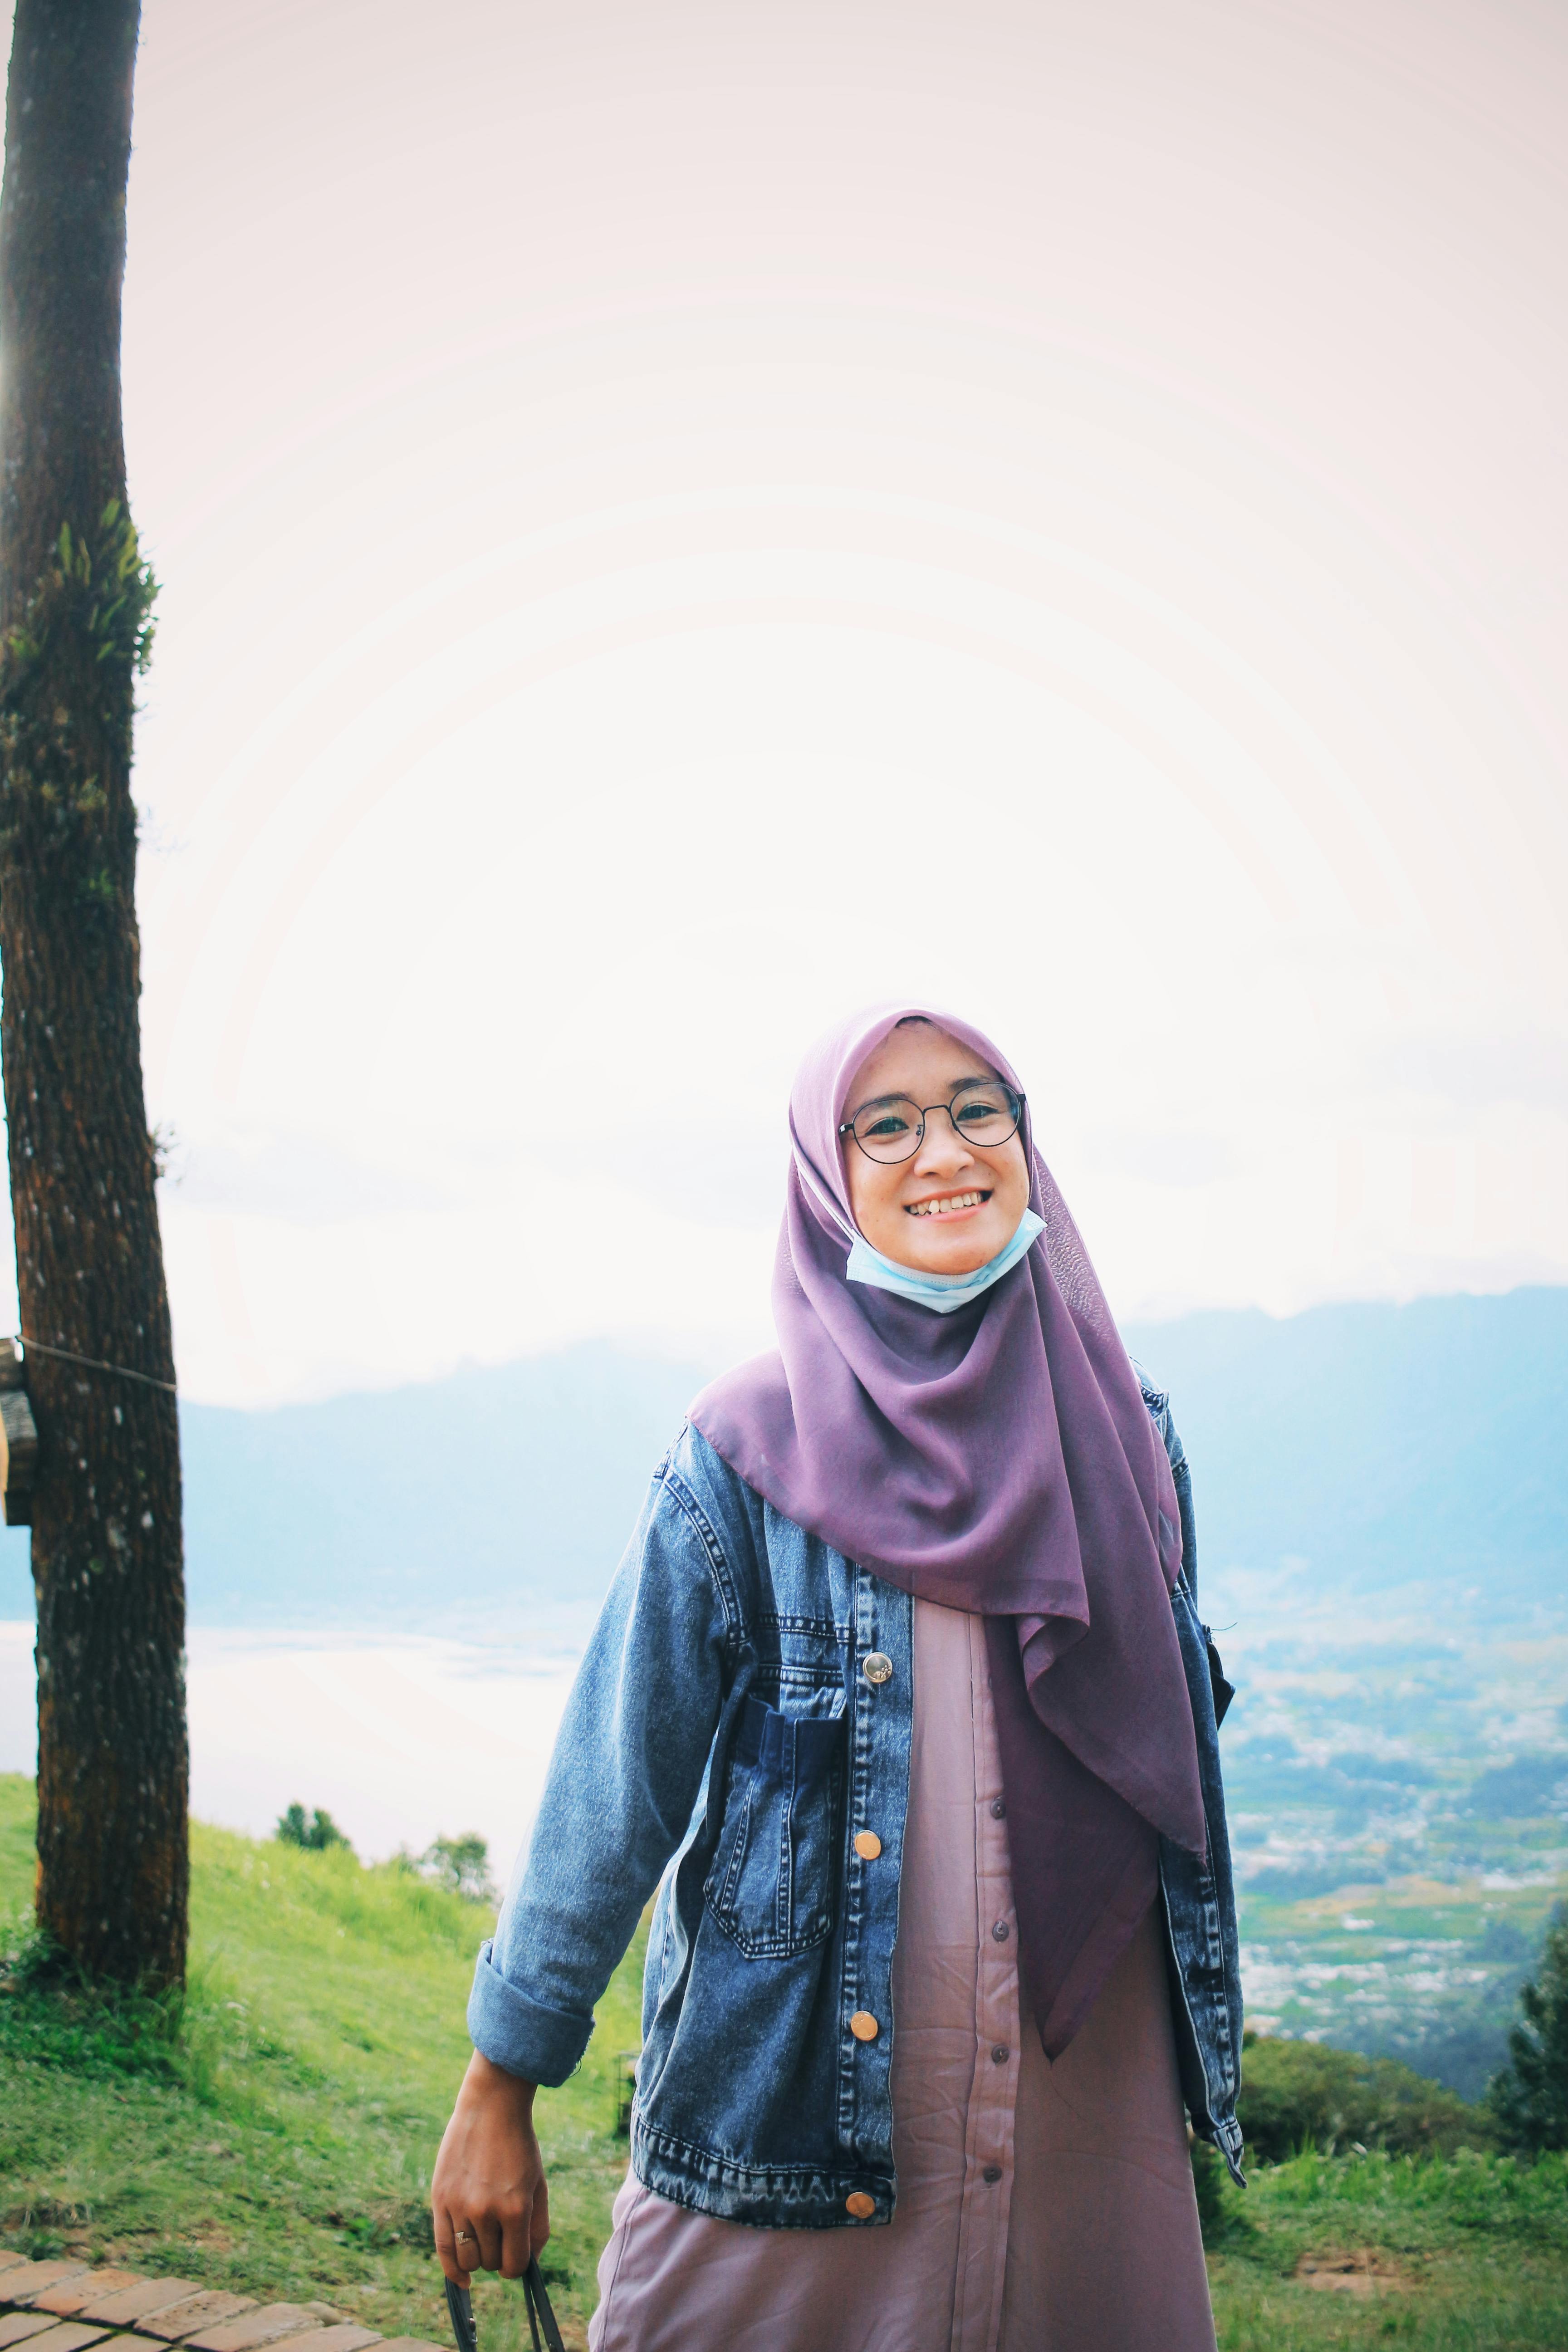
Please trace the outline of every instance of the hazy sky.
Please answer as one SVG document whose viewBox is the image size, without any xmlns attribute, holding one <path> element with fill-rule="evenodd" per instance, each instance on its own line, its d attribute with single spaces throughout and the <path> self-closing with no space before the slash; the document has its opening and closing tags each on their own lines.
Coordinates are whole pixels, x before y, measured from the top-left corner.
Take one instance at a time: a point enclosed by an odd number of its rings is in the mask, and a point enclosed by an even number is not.
<svg viewBox="0 0 1568 2352">
<path fill-rule="evenodd" d="M 408 1378 L 604 1332 L 704 1356 L 764 1343 L 788 1075 L 815 1031 L 850 1003 L 897 992 L 950 1002 L 994 1030 L 1027 1078 L 1039 1136 L 1121 1312 L 1568 1280 L 1568 16 L 1552 4 L 1300 0 L 145 0 L 131 203 L 124 381 L 133 505 L 165 589 L 138 752 L 149 1108 L 179 1139 L 163 1215 L 182 1381 L 194 1396 L 244 1402 Z"/>
</svg>

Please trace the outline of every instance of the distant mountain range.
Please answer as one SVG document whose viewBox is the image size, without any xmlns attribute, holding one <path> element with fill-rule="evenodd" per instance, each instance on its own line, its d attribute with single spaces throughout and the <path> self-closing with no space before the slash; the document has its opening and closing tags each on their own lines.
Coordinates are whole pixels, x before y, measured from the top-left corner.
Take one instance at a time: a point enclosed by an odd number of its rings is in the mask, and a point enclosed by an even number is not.
<svg viewBox="0 0 1568 2352">
<path fill-rule="evenodd" d="M 1562 1598 L 1568 1559 L 1568 1287 L 1526 1287 L 1500 1296 L 1430 1297 L 1405 1306 L 1337 1304 L 1278 1320 L 1258 1312 L 1195 1314 L 1161 1326 L 1128 1328 L 1128 1344 L 1170 1394 L 1192 1465 L 1204 1569 L 1272 1569 L 1284 1559 L 1309 1564 L 1315 1580 L 1367 1590 L 1423 1582 L 1489 1587 L 1500 1599 Z"/>
<path fill-rule="evenodd" d="M 654 1471 L 706 1375 L 693 1369 L 590 1345 L 498 1368 L 468 1369 L 437 1382 L 257 1412 L 190 1406 L 181 1414 L 186 1484 L 186 1541 L 192 1619 L 213 1624 L 405 1623 L 470 1636 L 481 1623 L 535 1626 L 544 1615 L 583 1622 L 608 1586 Z"/>
<path fill-rule="evenodd" d="M 431 1383 L 259 1412 L 182 1407 L 192 1622 L 212 1625 L 440 1626 L 455 1632 L 559 1610 L 578 1620 L 597 1601 L 616 1565 L 647 1485 L 704 1371 L 591 1345 L 495 1369 L 469 1369 Z M 1568 1547 L 1568 1288 L 1527 1288 L 1506 1295 L 1322 1307 L 1284 1320 L 1256 1312 L 1210 1312 L 1127 1330 L 1128 1344 L 1171 1396 L 1194 1469 L 1204 1570 L 1310 1566 L 1313 1579 L 1366 1595 L 1398 1586 L 1488 1587 L 1514 1604 L 1561 1596 Z M 31 1605 L 21 1537 L 0 1542 L 0 1615 L 24 1615 Z"/>
</svg>

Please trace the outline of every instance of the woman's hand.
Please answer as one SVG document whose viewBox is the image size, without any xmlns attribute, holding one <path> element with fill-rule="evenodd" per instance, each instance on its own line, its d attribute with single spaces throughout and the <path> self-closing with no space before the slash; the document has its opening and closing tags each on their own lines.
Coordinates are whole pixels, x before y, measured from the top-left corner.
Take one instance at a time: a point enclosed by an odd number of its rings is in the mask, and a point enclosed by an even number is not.
<svg viewBox="0 0 1568 2352">
<path fill-rule="evenodd" d="M 479 2266 L 517 2279 L 543 2248 L 549 2237 L 548 2190 L 531 2116 L 536 2086 L 503 2071 L 476 2052 L 467 2072 L 436 2161 L 431 2199 L 437 2252 L 447 2277 L 459 2285 Z"/>
</svg>

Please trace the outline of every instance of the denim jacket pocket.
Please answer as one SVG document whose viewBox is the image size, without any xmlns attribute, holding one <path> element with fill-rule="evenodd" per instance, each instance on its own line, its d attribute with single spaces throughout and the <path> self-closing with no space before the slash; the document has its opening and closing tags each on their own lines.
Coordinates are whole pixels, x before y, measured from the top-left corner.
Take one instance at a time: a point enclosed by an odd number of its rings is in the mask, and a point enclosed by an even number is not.
<svg viewBox="0 0 1568 2352">
<path fill-rule="evenodd" d="M 846 1717 L 788 1717 L 753 1696 L 744 1703 L 733 1751 L 721 1832 L 704 1894 L 708 1909 L 721 1929 L 747 1958 L 781 1958 L 807 1950 L 826 1939 L 833 1927 L 838 1858 L 837 1849 L 846 1741 Z"/>
</svg>

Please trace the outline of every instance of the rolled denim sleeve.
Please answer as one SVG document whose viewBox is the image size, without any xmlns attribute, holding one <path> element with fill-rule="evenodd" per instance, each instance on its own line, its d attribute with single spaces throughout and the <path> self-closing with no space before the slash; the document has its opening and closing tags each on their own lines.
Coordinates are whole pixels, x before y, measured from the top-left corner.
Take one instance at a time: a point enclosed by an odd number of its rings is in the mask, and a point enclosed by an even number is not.
<svg viewBox="0 0 1568 2352">
<path fill-rule="evenodd" d="M 731 1617 L 718 1537 L 678 1469 L 679 1449 L 659 1470 L 605 1602 L 564 1711 L 524 1866 L 479 1958 L 467 2020 L 475 2048 L 506 2071 L 543 2085 L 559 2085 L 579 2062 L 593 2031 L 594 2011 L 691 1817 L 721 1711 L 731 1642 Z"/>
</svg>

